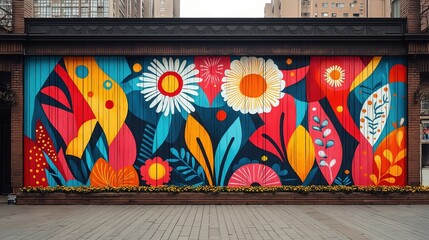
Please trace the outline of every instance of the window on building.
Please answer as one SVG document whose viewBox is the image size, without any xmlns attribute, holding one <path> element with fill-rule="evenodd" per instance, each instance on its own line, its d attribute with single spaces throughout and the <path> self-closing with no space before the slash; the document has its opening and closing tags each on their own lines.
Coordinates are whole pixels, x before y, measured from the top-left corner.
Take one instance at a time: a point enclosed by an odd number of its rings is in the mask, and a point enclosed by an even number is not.
<svg viewBox="0 0 429 240">
<path fill-rule="evenodd" d="M 358 13 L 353 13 L 353 17 L 359 17 L 361 15 Z"/>
<path fill-rule="evenodd" d="M 315 17 L 318 17 L 318 13 L 316 11 L 315 13 Z"/>
<path fill-rule="evenodd" d="M 315 8 L 319 7 L 318 6 L 317 2 L 316 4 L 315 2 Z"/>
<path fill-rule="evenodd" d="M 335 8 L 336 4 L 334 3 L 332 3 L 331 6 L 331 8 Z"/>
<path fill-rule="evenodd" d="M 400 0 L 393 0 L 391 4 L 392 11 L 390 12 L 392 12 L 392 16 L 391 17 L 395 18 L 399 18 L 400 16 Z"/>
<path fill-rule="evenodd" d="M 322 3 L 322 8 L 328 8 L 328 3 L 324 2 L 326 3 Z"/>
<path fill-rule="evenodd" d="M 301 15 L 301 17 L 309 17 L 310 15 L 310 13 L 308 12 L 302 12 Z"/>
<path fill-rule="evenodd" d="M 344 8 L 345 6 L 345 4 L 343 3 L 336 3 L 336 7 L 339 8 Z"/>
<path fill-rule="evenodd" d="M 332 13 L 331 16 L 333 17 L 337 17 L 337 14 L 336 13 Z"/>
<path fill-rule="evenodd" d="M 343 17 L 348 17 L 349 16 L 348 13 L 343 13 Z"/>
<path fill-rule="evenodd" d="M 328 12 L 322 12 L 322 17 L 328 17 L 329 16 Z"/>
<path fill-rule="evenodd" d="M 355 3 L 350 3 L 350 8 L 354 8 L 355 7 Z"/>
</svg>

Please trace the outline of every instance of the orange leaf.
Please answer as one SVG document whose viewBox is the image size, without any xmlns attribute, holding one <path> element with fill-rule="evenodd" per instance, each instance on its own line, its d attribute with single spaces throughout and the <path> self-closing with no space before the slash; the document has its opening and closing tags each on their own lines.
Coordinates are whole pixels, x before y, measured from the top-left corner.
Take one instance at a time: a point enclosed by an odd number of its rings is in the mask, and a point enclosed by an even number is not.
<svg viewBox="0 0 429 240">
<path fill-rule="evenodd" d="M 375 174 L 372 174 L 369 176 L 371 180 L 374 184 L 374 185 L 378 185 L 378 180 Z"/>
<path fill-rule="evenodd" d="M 115 172 L 113 169 L 104 159 L 101 158 L 97 160 L 97 161 L 94 165 L 92 171 L 90 175 L 90 182 L 91 186 L 99 187 L 112 186 L 117 186 L 117 177 Z"/>
<path fill-rule="evenodd" d="M 130 166 L 128 166 L 119 170 L 118 175 L 118 181 L 119 186 L 138 186 L 139 184 L 139 180 L 138 175 L 134 167 Z"/>
<path fill-rule="evenodd" d="M 381 180 L 384 181 L 385 181 L 389 183 L 395 183 L 396 179 L 392 177 L 387 178 Z"/>
<path fill-rule="evenodd" d="M 391 151 L 387 149 L 383 151 L 383 154 L 390 163 L 391 165 L 393 162 L 393 155 Z"/>
<path fill-rule="evenodd" d="M 211 186 L 214 184 L 212 178 L 214 170 L 214 160 L 212 142 L 209 135 L 202 125 L 197 121 L 190 114 L 186 123 L 185 130 L 185 141 L 188 148 L 197 161 L 199 162 L 205 173 L 209 184 Z M 207 162 L 205 157 L 205 156 L 207 157 Z"/>
<path fill-rule="evenodd" d="M 390 166 L 388 173 L 395 177 L 396 177 L 400 176 L 403 172 L 403 170 L 400 166 L 396 165 L 395 165 L 391 167 Z"/>
<path fill-rule="evenodd" d="M 314 164 L 315 156 L 315 150 L 312 138 L 305 128 L 301 125 L 299 125 L 291 137 L 287 147 L 287 152 L 288 160 L 290 164 L 293 169 L 297 174 L 302 181 L 304 181 L 311 169 Z"/>
<path fill-rule="evenodd" d="M 396 138 L 397 144 L 399 147 L 403 147 L 404 133 L 402 129 L 399 129 L 396 134 Z"/>
<path fill-rule="evenodd" d="M 385 181 L 382 183 L 388 185 L 392 183 L 402 186 L 406 184 L 406 174 L 403 174 L 406 170 L 407 148 L 406 143 L 407 135 L 406 137 L 407 131 L 406 127 L 403 126 L 394 130 L 388 134 L 378 146 L 373 156 L 378 155 L 382 158 L 381 165 L 382 169 L 379 175 L 385 176 L 392 177 L 389 171 L 392 166 L 396 165 L 402 169 L 399 170 L 395 166 L 393 173 L 394 174 L 398 175 L 398 177 L 394 177 L 394 181 L 390 179 L 388 180 L 384 180 L 382 177 L 379 182 Z M 402 171 L 402 175 L 399 171 Z M 378 173 L 372 172 L 376 174 Z"/>
<path fill-rule="evenodd" d="M 375 155 L 377 156 L 374 156 L 374 161 L 376 164 L 379 171 L 381 171 L 381 157 L 379 155 Z"/>
<path fill-rule="evenodd" d="M 407 149 L 402 149 L 397 155 L 394 162 L 395 163 L 403 159 L 407 156 Z"/>
</svg>

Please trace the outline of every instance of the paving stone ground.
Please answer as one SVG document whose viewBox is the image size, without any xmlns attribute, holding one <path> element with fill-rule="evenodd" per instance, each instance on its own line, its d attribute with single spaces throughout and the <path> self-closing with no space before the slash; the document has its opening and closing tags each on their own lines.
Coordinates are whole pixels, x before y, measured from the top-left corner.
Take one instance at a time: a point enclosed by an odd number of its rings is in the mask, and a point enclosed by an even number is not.
<svg viewBox="0 0 429 240">
<path fill-rule="evenodd" d="M 309 206 L 275 205 L 265 206 L 257 205 L 180 205 L 110 206 L 90 205 L 58 206 L 34 205 L 30 206 L 22 205 L 8 205 L 5 196 L 0 196 L 0 240 L 32 239 L 135 239 L 267 239 L 398 239 L 402 240 L 423 239 L 429 239 L 429 206 L 422 205 L 376 206 L 330 206 L 313 205 Z"/>
</svg>

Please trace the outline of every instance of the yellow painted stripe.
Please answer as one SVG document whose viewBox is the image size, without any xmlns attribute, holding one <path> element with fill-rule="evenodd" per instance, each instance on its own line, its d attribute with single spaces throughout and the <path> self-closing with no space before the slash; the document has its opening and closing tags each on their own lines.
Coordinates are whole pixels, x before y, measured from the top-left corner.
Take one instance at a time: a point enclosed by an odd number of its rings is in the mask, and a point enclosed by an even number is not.
<svg viewBox="0 0 429 240">
<path fill-rule="evenodd" d="M 355 78 L 350 87 L 350 92 L 351 92 L 364 81 L 371 75 L 381 61 L 382 57 L 374 57 L 371 61 L 362 71 L 359 75 Z"/>
</svg>

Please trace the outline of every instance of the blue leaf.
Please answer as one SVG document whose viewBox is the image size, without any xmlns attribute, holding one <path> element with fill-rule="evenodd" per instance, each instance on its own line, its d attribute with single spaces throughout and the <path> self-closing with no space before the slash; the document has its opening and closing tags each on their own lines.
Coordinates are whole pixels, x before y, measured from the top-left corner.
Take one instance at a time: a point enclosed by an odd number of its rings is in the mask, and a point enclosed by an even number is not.
<svg viewBox="0 0 429 240">
<path fill-rule="evenodd" d="M 341 178 L 336 178 L 334 181 L 334 183 L 338 185 L 342 185 Z"/>
<path fill-rule="evenodd" d="M 285 168 L 285 170 L 283 170 L 279 172 L 279 176 L 285 176 L 289 173 L 288 172 Z"/>
<path fill-rule="evenodd" d="M 185 159 L 186 153 L 184 148 L 181 148 L 181 152 L 180 157 L 183 159 Z"/>
<path fill-rule="evenodd" d="M 178 159 L 167 159 L 168 162 L 172 163 L 176 163 L 182 160 Z"/>
<path fill-rule="evenodd" d="M 334 146 L 334 141 L 333 140 L 329 140 L 326 144 L 326 148 L 328 148 Z"/>
<path fill-rule="evenodd" d="M 210 104 L 206 95 L 202 89 L 200 88 L 199 87 L 197 91 L 198 93 L 197 97 L 194 98 L 195 101 L 194 104 L 201 107 L 208 108 L 210 107 Z"/>
<path fill-rule="evenodd" d="M 235 171 L 242 166 L 246 165 L 247 164 L 252 163 L 252 162 L 249 158 L 243 157 L 245 158 L 241 158 L 238 163 L 233 166 L 233 171 Z"/>
<path fill-rule="evenodd" d="M 58 186 L 58 184 L 52 175 L 48 170 L 49 169 L 45 169 L 47 179 L 48 185 L 49 186 L 51 187 Z"/>
<path fill-rule="evenodd" d="M 316 123 L 320 123 L 320 119 L 316 116 L 314 116 L 313 119 Z"/>
<path fill-rule="evenodd" d="M 96 144 L 96 146 L 99 150 L 103 158 L 104 159 L 108 160 L 108 155 L 106 147 L 106 143 L 102 140 L 104 139 L 100 137 Z"/>
<path fill-rule="evenodd" d="M 239 150 L 241 145 L 242 137 L 241 124 L 239 116 L 225 133 L 221 139 L 220 139 L 219 143 L 215 152 L 215 166 L 216 180 L 219 186 L 224 186 L 224 182 L 226 177 L 226 175 L 232 162 Z M 222 160 L 224 160 L 223 168 L 222 171 L 222 175 L 220 175 L 221 168 Z"/>
<path fill-rule="evenodd" d="M 192 175 L 188 176 L 186 179 L 185 177 L 185 181 L 190 181 L 196 177 L 198 176 L 196 175 Z"/>
<path fill-rule="evenodd" d="M 307 177 L 303 183 L 302 185 L 304 186 L 308 186 L 310 184 L 314 177 L 318 169 L 318 167 L 317 166 L 313 168 L 307 176 Z"/>
<path fill-rule="evenodd" d="M 183 171 L 190 168 L 189 167 L 189 166 L 178 166 L 176 169 L 179 171 Z"/>
<path fill-rule="evenodd" d="M 203 168 L 200 166 L 199 166 L 197 170 L 198 175 L 205 181 L 205 177 Z"/>
<path fill-rule="evenodd" d="M 199 164 L 197 169 L 195 169 L 195 162 L 196 162 L 194 158 L 190 156 L 189 152 L 187 152 L 183 149 L 181 149 L 181 155 L 185 156 L 188 159 L 182 159 L 179 155 L 178 159 L 167 159 L 167 161 L 175 165 L 179 165 L 181 161 L 182 164 L 174 168 L 174 171 L 182 175 L 185 177 L 185 181 L 189 181 L 192 180 L 197 177 L 203 182 L 205 182 L 205 177 L 204 172 L 201 166 L 199 166 Z M 182 181 L 181 183 L 174 183 L 177 185 L 185 185 Z M 190 183 L 186 183 L 186 185 L 190 185 L 192 184 Z M 176 153 L 175 149 L 173 152 Z"/>
<path fill-rule="evenodd" d="M 87 184 L 83 184 L 83 183 L 75 179 L 71 180 L 70 180 L 65 183 L 65 186 L 71 187 L 71 186 L 75 187 L 84 186 L 89 186 L 89 182 L 88 180 Z"/>
<path fill-rule="evenodd" d="M 144 131 L 137 158 L 137 162 L 139 162 L 139 163 L 138 167 L 145 163 L 145 161 L 151 157 L 152 153 L 153 144 L 155 132 L 155 128 L 151 125 L 150 124 L 146 124 Z"/>
<path fill-rule="evenodd" d="M 194 170 L 195 166 L 195 160 L 192 156 L 191 161 L 191 166 Z"/>
<path fill-rule="evenodd" d="M 321 125 L 321 128 L 323 128 L 327 126 L 328 124 L 328 120 L 324 120 Z"/>
<path fill-rule="evenodd" d="M 95 162 L 92 157 L 92 154 L 90 153 L 88 147 L 85 151 L 85 159 L 87 166 L 89 170 L 90 171 L 91 171 L 95 163 Z"/>
<path fill-rule="evenodd" d="M 214 108 L 218 108 L 223 107 L 226 103 L 221 95 L 222 94 L 218 94 L 213 101 L 211 107 Z"/>
<path fill-rule="evenodd" d="M 276 164 L 273 165 L 272 168 L 276 173 L 279 173 L 281 170 L 280 165 L 276 163 Z"/>
<path fill-rule="evenodd" d="M 315 126 L 312 127 L 312 128 L 317 131 L 321 131 L 321 129 L 319 127 Z"/>
<path fill-rule="evenodd" d="M 193 185 L 194 186 L 200 186 L 204 185 L 204 182 L 200 182 Z"/>
<path fill-rule="evenodd" d="M 318 138 L 315 139 L 315 144 L 319 145 L 320 146 L 324 146 L 323 142 Z"/>
<path fill-rule="evenodd" d="M 180 158 L 180 156 L 178 152 L 175 148 L 170 148 L 170 150 L 171 154 L 178 158 Z"/>
<path fill-rule="evenodd" d="M 161 115 L 157 125 L 153 142 L 152 153 L 153 155 L 159 147 L 163 144 L 167 137 L 169 133 L 170 126 L 172 118 L 169 116 L 167 116 Z"/>
<path fill-rule="evenodd" d="M 308 104 L 307 102 L 301 101 L 295 98 L 294 101 L 295 101 L 296 117 L 296 127 L 298 127 L 300 125 L 307 114 Z"/>
<path fill-rule="evenodd" d="M 65 184 L 65 180 L 64 178 L 58 169 L 47 154 L 44 151 L 43 154 L 48 164 L 49 168 L 53 171 L 60 181 L 61 185 L 63 185 Z M 45 170 L 46 174 L 47 173 L 49 172 Z M 49 182 L 48 181 L 50 187 L 51 186 Z"/>
</svg>

